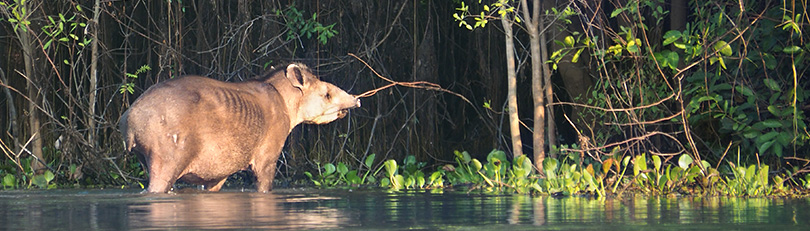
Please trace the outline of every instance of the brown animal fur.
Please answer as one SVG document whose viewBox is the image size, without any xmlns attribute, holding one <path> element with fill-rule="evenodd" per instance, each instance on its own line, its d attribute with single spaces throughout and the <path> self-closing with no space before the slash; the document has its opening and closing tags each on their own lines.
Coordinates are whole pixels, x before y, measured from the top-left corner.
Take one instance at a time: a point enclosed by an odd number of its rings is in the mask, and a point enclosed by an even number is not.
<svg viewBox="0 0 810 231">
<path fill-rule="evenodd" d="M 276 168 L 276 163 L 287 136 L 294 127 L 301 123 L 323 124 L 344 117 L 347 109 L 361 106 L 358 99 L 333 85 L 319 80 L 304 65 L 293 63 L 285 69 L 272 72 L 269 77 L 238 83 L 230 83 L 198 76 L 187 76 L 166 81 L 150 87 L 124 114 L 119 125 L 125 138 L 127 150 L 138 154 L 150 174 L 148 192 L 168 192 L 176 180 L 181 179 L 185 182 L 204 185 L 209 191 L 219 191 L 228 176 L 240 170 L 250 168 L 256 175 L 258 192 L 271 191 Z"/>
</svg>

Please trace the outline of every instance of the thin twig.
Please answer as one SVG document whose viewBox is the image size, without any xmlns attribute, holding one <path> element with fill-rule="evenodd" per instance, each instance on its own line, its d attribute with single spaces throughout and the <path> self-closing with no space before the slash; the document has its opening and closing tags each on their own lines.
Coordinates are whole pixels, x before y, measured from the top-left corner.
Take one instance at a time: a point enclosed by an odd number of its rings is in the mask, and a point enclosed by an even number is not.
<svg viewBox="0 0 810 231">
<path fill-rule="evenodd" d="M 357 96 L 357 98 L 368 97 L 373 95 L 377 93 L 377 92 L 396 85 L 407 87 L 416 88 L 420 88 L 424 89 L 444 92 L 452 94 L 460 98 L 469 104 L 473 105 L 467 98 L 462 95 L 443 88 L 437 84 L 425 81 L 406 82 L 402 82 L 394 81 L 381 75 L 368 64 L 368 63 L 352 53 L 347 54 L 355 58 L 360 61 L 374 73 L 378 77 L 390 83 L 379 88 L 367 91 Z"/>
</svg>

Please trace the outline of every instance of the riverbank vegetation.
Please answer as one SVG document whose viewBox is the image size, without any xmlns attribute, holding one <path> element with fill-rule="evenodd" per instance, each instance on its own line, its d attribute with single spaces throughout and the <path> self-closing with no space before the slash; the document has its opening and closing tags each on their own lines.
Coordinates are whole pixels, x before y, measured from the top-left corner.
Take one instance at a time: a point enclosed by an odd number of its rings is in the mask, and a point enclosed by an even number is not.
<svg viewBox="0 0 810 231">
<path fill-rule="evenodd" d="M 394 189 L 429 189 L 447 187 L 561 195 L 615 195 L 630 191 L 653 195 L 687 194 L 757 196 L 807 194 L 810 153 L 808 64 L 810 17 L 803 1 L 687 1 L 683 0 L 571 1 L 522 0 L 386 1 L 347 0 L 343 1 L 193 1 L 7 0 L 0 4 L 0 107 L 0 178 L 5 189 L 30 188 L 124 186 L 141 187 L 147 174 L 132 154 L 125 153 L 117 122 L 130 103 L 153 84 L 188 73 L 230 81 L 243 81 L 287 62 L 305 62 L 323 79 L 356 94 L 385 85 L 377 74 L 398 82 L 426 81 L 464 96 L 470 103 L 455 95 L 421 89 L 391 87 L 363 100 L 363 107 L 352 111 L 346 118 L 324 126 L 306 125 L 296 128 L 287 140 L 277 179 L 303 179 L 321 187 L 373 185 Z"/>
<path fill-rule="evenodd" d="M 738 196 L 751 197 L 774 196 L 807 196 L 810 191 L 810 177 L 800 175 L 800 168 L 772 174 L 768 165 L 746 165 L 730 162 L 717 166 L 712 166 L 706 161 L 696 162 L 689 155 L 683 154 L 666 158 L 655 155 L 641 154 L 634 156 L 612 155 L 600 162 L 580 158 L 577 153 L 561 153 L 561 158 L 545 158 L 543 172 L 534 173 L 531 161 L 522 155 L 511 162 L 503 151 L 493 150 L 484 161 L 472 158 L 468 152 L 454 151 L 456 164 L 446 164 L 430 172 L 423 162 L 418 162 L 410 155 L 400 162 L 390 159 L 385 161 L 378 169 L 350 170 L 342 162 L 336 167 L 328 163 L 315 174 L 306 174 L 316 186 L 330 188 L 380 187 L 394 191 L 409 190 L 428 190 L 438 192 L 445 190 L 459 190 L 471 192 L 512 193 L 543 195 L 558 197 L 574 195 L 601 198 L 608 196 L 634 195 L 663 196 Z M 373 163 L 373 156 L 365 162 Z"/>
</svg>

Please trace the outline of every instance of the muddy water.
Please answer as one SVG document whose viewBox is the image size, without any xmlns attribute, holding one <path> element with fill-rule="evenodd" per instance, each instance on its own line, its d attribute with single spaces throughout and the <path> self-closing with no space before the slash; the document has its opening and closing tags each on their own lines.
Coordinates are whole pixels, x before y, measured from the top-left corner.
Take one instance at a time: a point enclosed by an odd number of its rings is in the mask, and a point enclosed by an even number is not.
<svg viewBox="0 0 810 231">
<path fill-rule="evenodd" d="M 129 229 L 150 230 L 249 229 L 285 229 L 290 230 L 313 229 L 377 229 L 548 230 L 810 230 L 810 199 L 712 198 L 677 197 L 669 198 L 628 197 L 618 199 L 597 200 L 579 197 L 555 198 L 518 195 L 470 195 L 459 192 L 431 193 L 389 193 L 381 191 L 355 190 L 281 189 L 269 194 L 235 191 L 227 191 L 216 193 L 190 192 L 166 195 L 141 195 L 139 190 L 59 190 L 37 191 L 0 191 L 0 230 L 124 230 Z"/>
</svg>

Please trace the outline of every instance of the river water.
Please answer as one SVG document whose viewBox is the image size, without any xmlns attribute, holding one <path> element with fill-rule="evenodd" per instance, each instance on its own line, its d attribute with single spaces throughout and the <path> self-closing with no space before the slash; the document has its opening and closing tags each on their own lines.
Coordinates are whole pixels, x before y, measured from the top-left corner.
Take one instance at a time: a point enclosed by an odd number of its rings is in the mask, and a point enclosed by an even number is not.
<svg viewBox="0 0 810 231">
<path fill-rule="evenodd" d="M 324 230 L 347 229 L 490 230 L 810 230 L 810 199 L 702 197 L 653 197 L 633 196 L 601 200 L 579 197 L 552 198 L 521 195 L 503 195 L 469 194 L 462 192 L 429 193 L 425 192 L 393 193 L 375 190 L 278 189 L 268 194 L 230 190 L 215 193 L 191 192 L 157 195 L 141 194 L 139 190 L 95 190 L 0 191 L 0 230 L 152 230 L 253 229 L 266 230 L 277 229 L 296 230 L 309 229 Z"/>
</svg>

